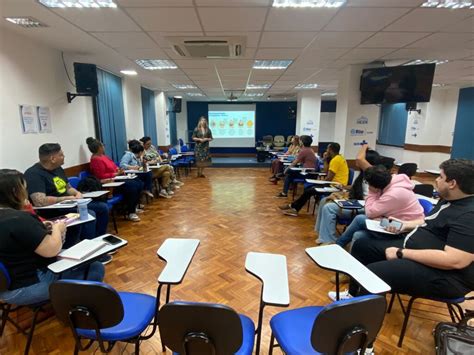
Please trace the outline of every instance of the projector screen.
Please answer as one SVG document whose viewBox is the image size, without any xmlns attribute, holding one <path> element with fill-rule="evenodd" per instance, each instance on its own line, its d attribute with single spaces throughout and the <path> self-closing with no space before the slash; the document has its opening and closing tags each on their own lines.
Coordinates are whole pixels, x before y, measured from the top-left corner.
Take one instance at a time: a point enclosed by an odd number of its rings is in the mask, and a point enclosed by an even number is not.
<svg viewBox="0 0 474 355">
<path fill-rule="evenodd" d="M 256 106 L 253 104 L 239 105 L 208 105 L 208 114 L 209 126 L 212 132 L 214 140 L 210 144 L 211 147 L 255 147 L 255 116 Z"/>
</svg>

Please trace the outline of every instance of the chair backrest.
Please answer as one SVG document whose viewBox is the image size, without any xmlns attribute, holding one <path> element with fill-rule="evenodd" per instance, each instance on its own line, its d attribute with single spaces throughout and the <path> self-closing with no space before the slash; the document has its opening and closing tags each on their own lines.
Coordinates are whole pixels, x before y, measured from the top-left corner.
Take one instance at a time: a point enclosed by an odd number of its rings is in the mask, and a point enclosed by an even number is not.
<svg viewBox="0 0 474 355">
<path fill-rule="evenodd" d="M 353 352 L 365 345 L 366 346 L 374 341 L 382 325 L 385 314 L 386 304 L 385 296 L 375 295 L 368 295 L 335 302 L 325 307 L 316 318 L 313 327 L 311 337 L 311 342 L 314 349 L 320 353 L 337 354 L 341 354 L 344 352 Z"/>
<path fill-rule="evenodd" d="M 174 155 L 178 154 L 176 148 L 172 147 L 174 148 L 170 148 L 169 150 L 169 154 Z"/>
<path fill-rule="evenodd" d="M 266 136 L 263 136 L 262 140 L 264 144 L 272 144 L 273 142 L 273 136 L 269 135 L 264 135 Z"/>
<path fill-rule="evenodd" d="M 433 193 L 434 189 L 432 185 L 430 184 L 417 184 L 416 186 L 415 184 L 413 191 L 417 194 L 418 194 L 429 197 L 433 197 Z"/>
<path fill-rule="evenodd" d="M 354 175 L 355 173 L 354 169 L 350 168 L 349 171 L 348 185 L 352 185 L 354 179 Z"/>
<path fill-rule="evenodd" d="M 416 174 L 417 170 L 417 164 L 415 163 L 405 163 L 401 165 L 398 170 L 398 174 L 403 174 L 407 175 L 410 179 Z"/>
<path fill-rule="evenodd" d="M 424 212 L 425 217 L 426 216 L 430 213 L 433 208 L 433 206 L 431 202 L 427 200 L 423 199 L 418 199 L 418 200 L 420 204 L 423 208 Z"/>
<path fill-rule="evenodd" d="M 49 288 L 51 302 L 57 317 L 66 324 L 71 324 L 74 328 L 91 329 L 96 329 L 98 324 L 102 328 L 106 328 L 114 326 L 123 320 L 124 313 L 123 304 L 117 292 L 110 286 L 104 283 L 92 281 L 76 280 L 60 280 L 51 284 Z M 71 319 L 72 323 L 68 323 Z"/>
<path fill-rule="evenodd" d="M 4 264 L 0 262 L 0 292 L 7 291 L 11 283 L 11 279 L 7 269 L 6 268 Z"/>
<path fill-rule="evenodd" d="M 385 166 L 388 169 L 386 170 L 390 170 L 392 169 L 394 165 L 395 159 L 390 157 L 381 156 L 379 159 L 378 164 Z"/>
<path fill-rule="evenodd" d="M 77 189 L 78 186 L 81 179 L 79 177 L 73 176 L 74 177 L 69 177 L 68 180 L 69 184 L 75 189 Z"/>
<path fill-rule="evenodd" d="M 203 303 L 187 302 L 178 301 L 165 304 L 160 310 L 159 320 L 159 325 L 162 343 L 174 352 L 182 354 L 198 354 L 202 355 L 207 354 L 233 354 L 237 352 L 241 346 L 243 341 L 243 335 L 242 326 L 239 315 L 231 308 L 224 305 Z"/>
<path fill-rule="evenodd" d="M 277 135 L 275 136 L 273 141 L 274 145 L 281 147 L 283 147 L 285 144 L 285 140 L 284 136 L 280 135 Z"/>
<path fill-rule="evenodd" d="M 82 180 L 88 177 L 89 175 L 90 177 L 90 172 L 86 171 L 81 171 L 78 176 L 80 180 Z"/>
<path fill-rule="evenodd" d="M 185 144 L 184 143 L 183 139 L 180 138 L 178 139 L 180 147 L 181 147 Z"/>
<path fill-rule="evenodd" d="M 287 142 L 286 140 L 287 145 L 290 145 L 293 137 L 293 135 L 289 135 L 287 138 Z"/>
<path fill-rule="evenodd" d="M 182 145 L 184 146 L 181 146 L 181 152 L 188 152 L 189 150 L 187 146 L 186 145 Z"/>
</svg>

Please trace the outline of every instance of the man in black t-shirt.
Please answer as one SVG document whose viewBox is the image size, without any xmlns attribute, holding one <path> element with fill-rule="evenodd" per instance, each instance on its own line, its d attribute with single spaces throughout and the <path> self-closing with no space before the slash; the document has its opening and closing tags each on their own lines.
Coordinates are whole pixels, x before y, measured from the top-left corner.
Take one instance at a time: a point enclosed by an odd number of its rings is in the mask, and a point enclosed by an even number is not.
<svg viewBox="0 0 474 355">
<path fill-rule="evenodd" d="M 390 285 L 393 292 L 425 297 L 448 298 L 459 298 L 474 290 L 474 161 L 461 159 L 450 159 L 440 165 L 440 175 L 435 181 L 441 200 L 423 221 L 403 221 L 402 232 L 409 232 L 406 237 L 398 240 L 384 240 L 372 238 L 362 238 L 356 241 L 352 248 L 352 255 Z M 347 297 L 359 293 L 359 285 L 352 279 Z"/>
<path fill-rule="evenodd" d="M 39 162 L 26 170 L 25 175 L 29 196 L 34 206 L 38 207 L 51 205 L 62 201 L 82 198 L 82 194 L 70 185 L 64 171 L 61 166 L 64 164 L 64 154 L 59 144 L 55 143 L 47 143 L 40 146 L 39 151 Z M 95 223 L 86 223 L 83 227 L 81 233 L 83 237 L 92 238 L 106 233 L 108 221 L 108 210 L 107 205 L 103 202 L 95 201 L 91 201 L 88 205 L 89 212 L 96 217 Z M 52 211 L 42 210 L 46 217 L 52 217 L 51 213 L 58 213 L 58 211 L 50 212 Z M 71 233 L 68 228 L 68 243 L 70 239 L 69 236 Z M 59 214 L 64 214 L 64 209 Z"/>
</svg>

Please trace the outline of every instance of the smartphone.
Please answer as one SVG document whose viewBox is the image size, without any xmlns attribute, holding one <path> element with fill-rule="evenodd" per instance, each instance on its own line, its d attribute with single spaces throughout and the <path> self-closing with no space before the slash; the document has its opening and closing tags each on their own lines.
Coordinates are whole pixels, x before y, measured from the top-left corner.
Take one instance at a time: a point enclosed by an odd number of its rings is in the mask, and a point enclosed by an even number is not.
<svg viewBox="0 0 474 355">
<path fill-rule="evenodd" d="M 121 239 L 116 237 L 112 235 L 108 235 L 104 237 L 103 236 L 103 241 L 104 241 L 112 245 L 118 244 L 119 243 L 123 241 Z"/>
<path fill-rule="evenodd" d="M 383 218 L 380 223 L 381 226 L 385 228 L 389 227 L 394 227 L 397 231 L 401 230 L 403 225 L 402 222 L 394 220 L 390 220 L 387 218 Z"/>
</svg>

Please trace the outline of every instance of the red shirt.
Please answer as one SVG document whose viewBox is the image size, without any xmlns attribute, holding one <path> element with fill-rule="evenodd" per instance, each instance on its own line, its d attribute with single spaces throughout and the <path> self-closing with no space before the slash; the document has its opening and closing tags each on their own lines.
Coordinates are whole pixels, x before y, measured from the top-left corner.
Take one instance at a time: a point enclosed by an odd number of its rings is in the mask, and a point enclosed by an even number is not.
<svg viewBox="0 0 474 355">
<path fill-rule="evenodd" d="M 110 158 L 105 155 L 99 156 L 92 156 L 90 163 L 90 173 L 100 180 L 114 178 L 118 168 L 114 162 Z"/>
<path fill-rule="evenodd" d="M 299 153 L 298 154 L 297 158 L 298 162 L 302 164 L 304 168 L 315 168 L 316 166 L 317 159 L 313 150 L 309 147 L 303 147 Z"/>
</svg>

